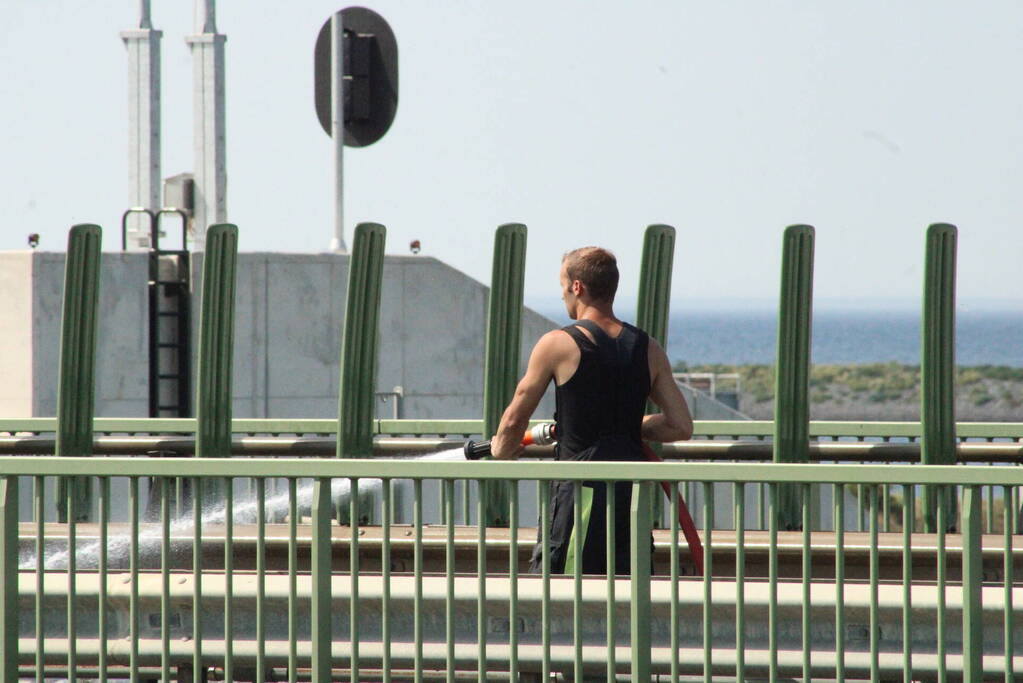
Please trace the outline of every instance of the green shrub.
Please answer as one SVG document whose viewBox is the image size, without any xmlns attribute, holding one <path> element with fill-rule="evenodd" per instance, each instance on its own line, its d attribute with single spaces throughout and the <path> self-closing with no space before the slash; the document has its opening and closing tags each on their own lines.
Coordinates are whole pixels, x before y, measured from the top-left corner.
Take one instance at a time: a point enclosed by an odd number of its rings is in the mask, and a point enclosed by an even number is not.
<svg viewBox="0 0 1023 683">
<path fill-rule="evenodd" d="M 983 381 L 983 376 L 981 372 L 975 368 L 960 368 L 957 374 L 957 383 L 963 386 L 968 386 Z"/>
</svg>

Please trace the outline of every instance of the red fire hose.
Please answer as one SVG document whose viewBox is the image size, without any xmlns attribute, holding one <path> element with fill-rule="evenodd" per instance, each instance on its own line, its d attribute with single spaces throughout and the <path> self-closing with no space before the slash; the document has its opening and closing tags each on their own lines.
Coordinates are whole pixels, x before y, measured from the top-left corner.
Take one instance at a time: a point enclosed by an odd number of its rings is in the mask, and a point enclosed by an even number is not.
<svg viewBox="0 0 1023 683">
<path fill-rule="evenodd" d="M 683 498 L 679 495 L 677 512 L 679 525 L 690 550 L 690 555 L 699 574 L 703 573 L 704 569 L 702 544 L 694 523 Z M 535 426 L 525 434 L 522 441 L 522 445 L 546 445 L 556 441 L 555 425 L 551 424 L 541 424 Z M 465 457 L 470 460 L 476 460 L 490 455 L 491 441 L 477 441 L 468 440 L 464 447 Z M 664 462 L 651 448 L 647 443 L 642 442 L 642 449 L 647 460 L 654 462 Z M 661 487 L 670 502 L 671 496 L 670 483 L 661 481 Z"/>
<path fill-rule="evenodd" d="M 683 498 L 679 494 L 677 512 L 679 525 L 690 549 L 690 554 L 698 573 L 702 575 L 704 570 L 702 544 L 690 513 Z M 659 462 L 664 462 L 649 446 L 646 442 L 642 442 L 643 451 L 648 461 Z M 675 485 L 672 483 L 661 481 L 661 487 L 667 497 L 671 501 L 671 491 L 670 487 Z"/>
</svg>

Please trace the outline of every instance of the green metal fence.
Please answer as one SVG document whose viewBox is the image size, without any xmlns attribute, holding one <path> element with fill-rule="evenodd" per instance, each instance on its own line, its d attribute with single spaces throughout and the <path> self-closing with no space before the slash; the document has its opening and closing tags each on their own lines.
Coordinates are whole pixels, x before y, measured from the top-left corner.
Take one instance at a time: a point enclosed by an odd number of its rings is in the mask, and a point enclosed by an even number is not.
<svg viewBox="0 0 1023 683">
<path fill-rule="evenodd" d="M 983 535 L 979 509 L 979 487 L 1023 485 L 1023 470 L 980 466 L 880 467 L 787 464 L 533 463 L 351 460 L 82 458 L 2 457 L 0 463 L 5 559 L 0 598 L 6 606 L 1 658 L 6 681 L 20 676 L 214 678 L 232 679 L 421 680 L 432 672 L 487 677 L 497 672 L 648 677 L 713 676 L 827 678 L 1013 680 L 1017 669 L 1014 644 L 1023 634 L 1015 616 L 1017 558 L 1011 534 Z M 616 481 L 632 482 L 631 576 L 585 575 L 551 575 L 549 552 L 541 554 L 541 572 L 527 573 L 522 552 L 537 531 L 521 527 L 519 489 L 534 490 L 544 519 L 552 514 L 546 498 L 553 481 L 600 487 Z M 959 486 L 966 492 L 961 534 L 924 534 L 908 526 L 896 533 L 881 532 L 879 496 L 870 495 L 868 533 L 840 532 L 826 564 L 814 552 L 816 532 L 778 530 L 780 484 L 801 488 L 801 513 L 808 518 L 808 487 L 902 486 L 908 493 L 923 485 Z M 769 534 L 738 528 L 728 534 L 706 513 L 702 531 L 707 560 L 703 576 L 684 576 L 686 550 L 676 521 L 658 535 L 650 567 L 650 506 L 643 503 L 657 481 L 695 483 L 710 502 L 712 486 L 768 486 Z M 33 512 L 44 505 L 44 481 L 61 475 L 97 477 L 101 509 L 118 508 L 112 489 L 128 488 L 127 507 L 92 525 L 51 525 L 21 514 L 9 497 L 21 476 L 34 483 Z M 464 482 L 511 482 L 510 529 L 462 529 L 425 491 Z M 139 482 L 148 477 L 189 477 L 224 481 L 225 500 L 176 511 L 170 487 L 162 485 L 159 521 L 139 523 Z M 381 490 L 380 527 L 333 525 L 335 504 L 355 505 L 361 487 Z M 411 491 L 412 520 L 395 520 L 391 504 L 398 491 Z M 753 553 L 766 554 L 768 575 L 751 575 Z M 748 496 L 739 494 L 732 507 L 742 520 Z M 285 482 L 282 495 L 267 496 L 270 482 Z M 475 565 L 469 574 L 455 573 L 455 558 L 460 562 Z M 16 571 L 11 561 L 20 530 L 20 553 Z M 444 569 L 423 554 L 443 554 Z"/>
</svg>

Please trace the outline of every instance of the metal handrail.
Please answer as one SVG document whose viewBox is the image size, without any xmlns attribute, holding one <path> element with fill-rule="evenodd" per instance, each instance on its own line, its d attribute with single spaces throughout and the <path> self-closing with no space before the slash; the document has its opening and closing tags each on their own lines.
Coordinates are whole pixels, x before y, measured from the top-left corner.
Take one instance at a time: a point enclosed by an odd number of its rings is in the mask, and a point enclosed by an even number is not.
<svg viewBox="0 0 1023 683">
<path fill-rule="evenodd" d="M 922 435 L 920 422 L 828 421 L 810 421 L 810 438 L 865 438 L 870 437 L 915 439 Z M 375 419 L 372 433 L 379 435 L 474 435 L 482 433 L 483 421 L 479 419 Z M 336 434 L 337 419 L 237 418 L 232 420 L 232 433 L 239 434 Z M 121 418 L 101 417 L 94 419 L 94 431 L 98 433 L 146 433 L 157 434 L 172 433 L 185 434 L 194 433 L 196 426 L 195 418 Z M 709 437 L 771 437 L 773 421 L 698 421 L 694 423 L 696 438 Z M 1023 422 L 957 422 L 956 433 L 960 439 L 1023 439 Z M 52 433 L 56 427 L 55 417 L 34 417 L 30 418 L 0 418 L 0 433 Z M 545 420 L 534 420 L 530 424 L 540 424 Z"/>
<path fill-rule="evenodd" d="M 153 250 L 159 250 L 158 245 L 158 238 L 160 234 L 159 224 L 162 217 L 167 214 L 176 214 L 181 218 L 182 242 L 181 251 L 187 251 L 188 225 L 189 216 L 185 210 L 174 207 L 164 207 L 155 212 L 152 246 Z"/>
<path fill-rule="evenodd" d="M 700 482 L 854 484 L 989 486 L 1023 486 L 1023 468 L 994 467 L 977 465 L 923 467 L 897 464 L 869 468 L 859 464 L 738 463 L 707 463 L 637 462 L 600 462 L 552 461 L 538 467 L 537 463 L 525 461 L 438 461 L 375 459 L 214 458 L 64 457 L 59 459 L 48 457 L 0 456 L 0 476 L 55 476 L 137 477 L 146 476 L 214 478 L 219 477 L 286 478 L 296 476 L 296 466 L 305 478 L 390 478 L 441 480 L 445 479 L 569 481 Z"/>
<path fill-rule="evenodd" d="M 158 235 L 156 214 L 150 209 L 143 207 L 130 207 L 122 213 L 121 224 L 122 251 L 127 251 L 127 220 L 130 215 L 135 214 L 144 214 L 149 216 L 151 241 L 155 250 Z"/>
<path fill-rule="evenodd" d="M 835 461 L 852 462 L 920 462 L 920 443 L 850 442 L 812 442 L 809 446 L 810 462 Z M 772 444 L 766 441 L 697 440 L 664 444 L 661 455 L 667 460 L 687 460 L 768 462 L 772 457 Z M 326 457 L 336 453 L 337 439 L 333 436 L 234 436 L 229 455 L 236 456 L 281 456 Z M 94 437 L 92 451 L 96 455 L 132 455 L 159 454 L 189 456 L 195 454 L 195 437 L 190 435 L 155 436 L 151 435 L 106 435 Z M 382 437 L 373 441 L 373 456 L 378 457 L 431 453 L 460 447 L 464 443 L 461 439 L 420 437 Z M 1023 443 L 982 443 L 970 442 L 957 444 L 957 463 L 1023 463 Z M 54 450 L 55 439 L 51 436 L 0 436 L 0 455 L 52 455 Z M 552 446 L 531 446 L 526 448 L 526 457 L 548 459 L 554 454 Z"/>
</svg>

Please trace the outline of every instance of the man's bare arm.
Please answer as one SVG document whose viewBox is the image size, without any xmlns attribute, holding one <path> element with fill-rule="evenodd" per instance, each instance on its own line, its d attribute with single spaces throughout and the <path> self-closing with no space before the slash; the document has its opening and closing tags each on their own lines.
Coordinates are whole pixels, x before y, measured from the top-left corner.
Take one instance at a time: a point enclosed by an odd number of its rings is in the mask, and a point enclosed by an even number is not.
<svg viewBox="0 0 1023 683">
<path fill-rule="evenodd" d="M 649 343 L 648 354 L 651 370 L 651 388 L 650 399 L 662 410 L 660 414 L 644 416 L 641 433 L 644 439 L 665 442 L 691 439 L 693 431 L 693 421 L 685 400 L 672 375 L 670 364 L 664 351 L 655 339 L 651 338 Z"/>
<path fill-rule="evenodd" d="M 525 374 L 517 385 L 513 399 L 503 414 L 497 432 L 492 441 L 491 454 L 496 459 L 517 459 L 524 451 L 521 442 L 529 421 L 553 376 L 556 364 L 558 340 L 555 335 L 564 335 L 563 331 L 555 331 L 547 334 L 538 341 L 531 354 Z"/>
</svg>

